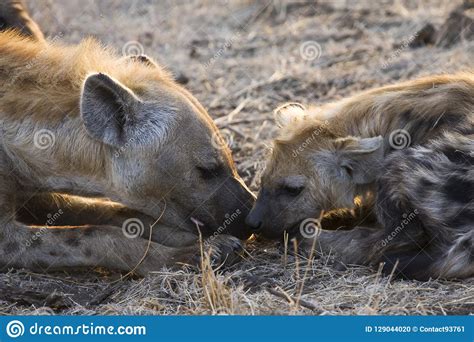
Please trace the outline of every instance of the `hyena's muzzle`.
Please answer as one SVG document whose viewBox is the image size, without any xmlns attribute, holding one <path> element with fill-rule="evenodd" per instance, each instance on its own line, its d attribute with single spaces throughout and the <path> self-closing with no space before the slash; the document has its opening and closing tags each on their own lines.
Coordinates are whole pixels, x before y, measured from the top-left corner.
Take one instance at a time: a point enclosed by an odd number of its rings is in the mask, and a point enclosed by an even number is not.
<svg viewBox="0 0 474 342">
<path fill-rule="evenodd" d="M 253 195 L 241 180 L 234 177 L 228 177 L 199 207 L 190 210 L 189 216 L 203 236 L 208 236 L 224 234 L 232 235 L 244 240 L 251 236 L 252 231 L 245 221 L 246 218 L 250 212 L 255 200 Z"/>
</svg>

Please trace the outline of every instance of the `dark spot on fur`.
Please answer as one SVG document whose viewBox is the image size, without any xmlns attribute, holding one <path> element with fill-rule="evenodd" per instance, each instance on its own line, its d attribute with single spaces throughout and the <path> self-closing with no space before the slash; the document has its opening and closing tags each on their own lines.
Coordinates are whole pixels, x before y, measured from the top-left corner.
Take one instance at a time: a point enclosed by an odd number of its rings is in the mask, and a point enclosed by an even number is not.
<svg viewBox="0 0 474 342">
<path fill-rule="evenodd" d="M 424 168 L 431 171 L 435 170 L 437 166 L 431 159 L 427 158 L 422 158 L 424 159 L 413 157 L 412 158 L 412 165 L 420 165 Z"/>
<path fill-rule="evenodd" d="M 15 252 L 18 251 L 19 247 L 19 243 L 14 241 L 13 242 L 9 242 L 5 245 L 4 250 L 5 254 L 10 254 Z"/>
<path fill-rule="evenodd" d="M 474 222 L 474 211 L 466 208 L 459 212 L 454 216 L 449 219 L 446 223 L 447 226 L 452 228 L 461 227 L 465 226 L 472 225 L 472 222 Z"/>
<path fill-rule="evenodd" d="M 410 111 L 404 111 L 400 116 L 400 123 L 399 128 L 407 130 L 410 134 L 412 143 L 416 144 L 419 140 L 424 138 L 431 131 L 436 132 L 443 128 L 447 128 L 451 130 L 461 129 L 466 115 L 446 112 L 443 115 L 430 117 L 421 116 L 416 113 L 414 114 Z"/>
<path fill-rule="evenodd" d="M 50 250 L 48 254 L 53 257 L 67 257 L 68 255 L 68 253 L 64 251 L 52 250 Z"/>
<path fill-rule="evenodd" d="M 466 127 L 461 127 L 463 128 L 458 129 L 459 133 L 461 133 L 463 135 L 470 135 L 474 134 L 474 125 L 468 124 L 466 124 Z"/>
<path fill-rule="evenodd" d="M 450 112 L 446 112 L 442 116 L 433 118 L 430 127 L 437 128 L 446 127 L 450 129 L 457 128 L 455 127 L 461 126 L 460 125 L 466 117 L 465 114 L 458 114 Z"/>
<path fill-rule="evenodd" d="M 474 158 L 472 157 L 464 151 L 461 151 L 450 145 L 447 145 L 442 148 L 440 152 L 442 152 L 452 163 L 470 165 L 474 165 Z"/>
<path fill-rule="evenodd" d="M 400 114 L 400 118 L 401 126 L 402 128 L 407 126 L 409 123 L 413 121 L 413 117 L 412 112 L 408 110 Z"/>
<path fill-rule="evenodd" d="M 3 239 L 4 241 L 4 235 L 1 231 L 0 233 L 0 243 Z"/>
<path fill-rule="evenodd" d="M 474 183 L 464 179 L 458 176 L 451 176 L 443 187 L 443 191 L 446 195 L 448 200 L 457 202 L 465 204 L 469 203 L 474 195 Z"/>
<path fill-rule="evenodd" d="M 417 193 L 419 198 L 426 198 L 430 190 L 435 184 L 431 181 L 426 178 L 421 177 L 419 183 L 416 188 L 416 193 Z"/>
<path fill-rule="evenodd" d="M 67 238 L 65 241 L 66 244 L 73 247 L 78 247 L 80 244 L 80 239 L 79 239 L 76 237 L 70 237 L 72 238 Z"/>
<path fill-rule="evenodd" d="M 92 255 L 92 250 L 90 248 L 86 248 L 84 251 L 84 255 L 88 258 L 90 258 Z"/>
<path fill-rule="evenodd" d="M 83 235 L 86 236 L 92 236 L 96 234 L 98 230 L 98 228 L 96 227 L 89 227 L 91 228 L 87 228 L 83 231 Z"/>
<path fill-rule="evenodd" d="M 124 260 L 125 260 L 127 264 L 131 265 L 133 262 L 132 258 L 130 254 L 126 253 L 125 255 L 124 253 Z"/>
<path fill-rule="evenodd" d="M 434 183 L 428 179 L 424 178 L 421 178 L 420 181 L 420 185 L 424 187 L 430 187 L 434 185 Z"/>
<path fill-rule="evenodd" d="M 31 240 L 30 247 L 35 248 L 40 247 L 42 243 L 42 239 L 41 237 L 36 235 L 32 235 Z"/>
<path fill-rule="evenodd" d="M 472 248 L 472 246 L 470 240 L 466 239 L 465 239 L 461 241 L 460 246 L 462 249 L 467 250 L 471 250 Z"/>
</svg>

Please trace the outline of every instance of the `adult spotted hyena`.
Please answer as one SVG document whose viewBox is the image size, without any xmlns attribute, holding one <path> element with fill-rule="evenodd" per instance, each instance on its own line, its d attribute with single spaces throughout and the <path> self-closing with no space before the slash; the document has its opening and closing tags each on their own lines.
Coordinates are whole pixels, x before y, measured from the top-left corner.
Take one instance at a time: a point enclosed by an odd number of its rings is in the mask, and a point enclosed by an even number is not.
<svg viewBox="0 0 474 342">
<path fill-rule="evenodd" d="M 242 238 L 250 236 L 243 222 L 253 203 L 253 197 L 237 173 L 228 148 L 224 145 L 216 127 L 204 108 L 189 92 L 174 82 L 171 76 L 146 56 L 119 57 L 90 38 L 75 46 L 65 46 L 30 37 L 22 37 L 17 31 L 0 32 L 0 203 L 1 213 L 0 242 L 0 268 L 24 267 L 36 270 L 60 269 L 73 266 L 100 266 L 127 271 L 133 269 L 139 274 L 179 263 L 195 263 L 200 250 L 198 232 L 205 236 L 214 235 L 208 242 L 218 263 L 240 251 L 240 241 L 232 235 Z M 85 199 L 67 195 L 107 198 L 112 201 Z M 150 225 L 158 221 L 150 233 Z M 149 235 L 154 242 L 148 243 Z M 55 227 L 43 228 L 38 225 Z"/>
<path fill-rule="evenodd" d="M 373 90 L 339 102 L 307 110 L 297 105 L 286 105 L 276 111 L 277 120 L 282 127 L 262 179 L 261 188 L 255 205 L 246 222 L 261 234 L 271 237 L 281 236 L 283 232 L 298 233 L 302 248 L 311 248 L 320 211 L 354 207 L 354 202 L 361 202 L 374 211 L 378 222 L 374 228 L 359 227 L 349 230 L 318 230 L 316 247 L 321 251 L 335 253 L 344 264 L 377 264 L 385 261 L 385 270 L 409 278 L 425 279 L 429 277 L 469 277 L 474 273 L 474 77 L 471 73 L 431 77 Z"/>
</svg>

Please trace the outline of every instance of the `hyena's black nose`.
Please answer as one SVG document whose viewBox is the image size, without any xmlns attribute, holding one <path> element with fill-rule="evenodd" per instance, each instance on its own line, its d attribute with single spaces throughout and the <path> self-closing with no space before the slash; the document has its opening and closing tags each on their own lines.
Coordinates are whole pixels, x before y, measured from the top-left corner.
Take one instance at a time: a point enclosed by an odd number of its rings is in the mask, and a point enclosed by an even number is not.
<svg viewBox="0 0 474 342">
<path fill-rule="evenodd" d="M 261 227 L 263 223 L 263 222 L 259 214 L 254 210 L 252 210 L 248 216 L 247 216 L 245 221 L 248 226 L 251 230 L 255 232 L 259 230 Z"/>
</svg>

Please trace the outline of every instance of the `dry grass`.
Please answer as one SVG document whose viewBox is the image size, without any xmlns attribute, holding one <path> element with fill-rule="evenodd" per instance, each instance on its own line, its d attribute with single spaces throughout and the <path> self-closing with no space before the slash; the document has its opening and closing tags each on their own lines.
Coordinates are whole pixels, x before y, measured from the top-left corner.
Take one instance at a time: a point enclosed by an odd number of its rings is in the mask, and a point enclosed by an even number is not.
<svg viewBox="0 0 474 342">
<path fill-rule="evenodd" d="M 354 266 L 345 271 L 336 271 L 327 265 L 327 258 L 316 259 L 308 268 L 308 261 L 289 256 L 285 267 L 283 256 L 273 245 L 263 246 L 251 246 L 252 257 L 224 272 L 213 272 L 206 262 L 201 273 L 190 269 L 177 271 L 163 270 L 150 275 L 144 279 L 128 280 L 117 282 L 103 274 L 43 275 L 20 272 L 0 276 L 0 281 L 21 287 L 23 292 L 33 290 L 51 293 L 55 290 L 59 299 L 49 298 L 50 304 L 55 310 L 38 306 L 10 305 L 5 302 L 1 307 L 0 313 L 38 314 L 59 312 L 63 314 L 151 315 L 224 314 L 268 314 L 272 315 L 305 314 L 331 315 L 414 314 L 420 315 L 443 314 L 471 314 L 474 306 L 474 279 L 459 282 L 439 281 L 422 282 L 412 281 L 393 281 L 368 268 Z"/>
<path fill-rule="evenodd" d="M 126 42 L 136 40 L 143 45 L 145 53 L 155 57 L 182 78 L 189 78 L 188 87 L 208 109 L 223 130 L 233 137 L 232 148 L 241 173 L 255 191 L 258 187 L 258 174 L 262 169 L 267 147 L 275 133 L 271 112 L 279 103 L 290 100 L 305 103 L 326 102 L 350 95 L 367 88 L 428 74 L 473 68 L 474 42 L 462 40 L 448 48 L 433 47 L 409 48 L 402 45 L 429 21 L 438 28 L 460 1 L 429 0 L 422 3 L 398 0 L 384 1 L 378 5 L 371 1 L 321 1 L 317 4 L 274 2 L 265 6 L 264 2 L 226 1 L 196 3 L 168 1 L 123 1 L 110 0 L 75 2 L 63 0 L 30 1 L 34 16 L 49 36 L 60 35 L 64 41 L 76 42 L 85 35 L 91 34 L 120 50 Z M 251 242 L 247 247 L 249 254 L 243 262 L 224 272 L 215 272 L 205 264 L 203 272 L 162 270 L 145 278 L 114 282 L 118 275 L 99 272 L 41 275 L 18 271 L 0 275 L 0 284 L 22 289 L 13 295 L 0 297 L 0 313 L 13 314 L 53 313 L 52 309 L 38 307 L 44 303 L 63 314 L 406 314 L 469 314 L 474 312 L 474 278 L 460 282 L 436 281 L 392 281 L 373 270 L 355 266 L 341 272 L 328 266 L 328 256 L 308 264 L 306 260 L 284 255 L 274 244 Z M 321 47 L 321 57 L 306 61 L 300 54 L 301 43 L 315 40 Z M 37 296 L 36 302 L 29 297 L 21 294 L 30 293 Z"/>
</svg>

